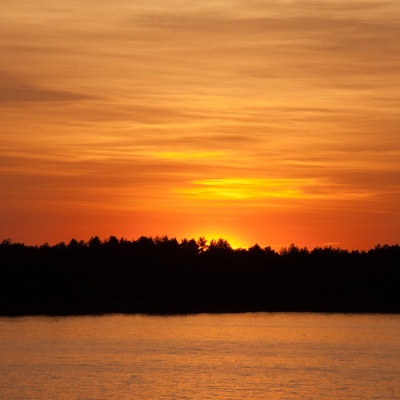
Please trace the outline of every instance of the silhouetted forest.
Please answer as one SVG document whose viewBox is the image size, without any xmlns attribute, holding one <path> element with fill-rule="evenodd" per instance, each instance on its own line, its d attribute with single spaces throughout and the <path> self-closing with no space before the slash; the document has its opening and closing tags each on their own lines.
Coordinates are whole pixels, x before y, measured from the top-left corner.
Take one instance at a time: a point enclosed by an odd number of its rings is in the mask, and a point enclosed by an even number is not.
<svg viewBox="0 0 400 400">
<path fill-rule="evenodd" d="M 0 315 L 30 315 L 41 314 L 54 315 L 120 313 L 151 313 L 164 314 L 214 312 L 287 311 L 332 312 L 377 312 L 400 313 L 400 246 L 378 246 L 368 251 L 350 251 L 329 247 L 310 250 L 292 245 L 277 252 L 269 247 L 263 248 L 257 245 L 247 249 L 233 249 L 225 239 L 212 240 L 208 245 L 204 238 L 178 241 L 174 238 L 162 237 L 142 237 L 137 240 L 119 239 L 113 236 L 104 241 L 96 236 L 87 241 L 73 239 L 67 244 L 30 246 L 5 240 L 0 244 Z"/>
</svg>

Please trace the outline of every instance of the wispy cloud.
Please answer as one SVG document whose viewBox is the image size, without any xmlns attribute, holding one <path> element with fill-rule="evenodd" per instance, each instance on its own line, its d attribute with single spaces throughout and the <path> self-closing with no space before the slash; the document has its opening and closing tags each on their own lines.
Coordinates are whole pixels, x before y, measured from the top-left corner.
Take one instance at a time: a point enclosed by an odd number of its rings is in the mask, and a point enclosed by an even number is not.
<svg viewBox="0 0 400 400">
<path fill-rule="evenodd" d="M 347 187 L 324 180 L 319 179 L 303 178 L 294 179 L 286 178 L 273 178 L 269 179 L 253 178 L 224 178 L 220 179 L 195 180 L 188 188 L 175 190 L 177 193 L 194 199 L 215 200 L 233 200 L 242 201 L 253 200 L 284 199 L 330 200 L 341 199 L 357 199 L 369 197 L 373 194 L 367 190 L 363 191 L 352 191 Z"/>
<path fill-rule="evenodd" d="M 51 88 L 41 87 L 30 83 L 22 79 L 0 71 L 0 103 L 12 103 L 10 104 L 19 103 L 30 103 L 53 102 L 72 102 L 80 100 L 90 99 L 91 96 L 82 93 L 70 91 L 60 90 L 56 88 Z"/>
</svg>

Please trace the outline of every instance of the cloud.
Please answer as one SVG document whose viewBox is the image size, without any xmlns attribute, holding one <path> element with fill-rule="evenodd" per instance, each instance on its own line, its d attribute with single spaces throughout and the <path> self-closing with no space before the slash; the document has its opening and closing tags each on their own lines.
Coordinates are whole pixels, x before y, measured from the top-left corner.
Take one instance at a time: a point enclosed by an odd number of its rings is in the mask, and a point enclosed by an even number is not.
<svg viewBox="0 0 400 400">
<path fill-rule="evenodd" d="M 246 201 L 246 206 L 248 206 L 247 201 L 256 200 L 260 201 L 265 200 L 265 205 L 269 205 L 268 199 L 294 200 L 298 199 L 307 200 L 331 200 L 348 199 L 346 200 L 368 198 L 372 193 L 368 190 L 358 190 L 345 185 L 340 185 L 325 179 L 313 178 L 224 178 L 200 180 L 193 181 L 190 187 L 175 190 L 178 194 L 194 199 L 230 201 Z"/>
<path fill-rule="evenodd" d="M 90 99 L 90 96 L 84 94 L 54 89 L 43 88 L 30 83 L 24 80 L 3 72 L 0 72 L 0 103 L 30 103 L 53 102 L 72 102 L 80 100 Z"/>
</svg>

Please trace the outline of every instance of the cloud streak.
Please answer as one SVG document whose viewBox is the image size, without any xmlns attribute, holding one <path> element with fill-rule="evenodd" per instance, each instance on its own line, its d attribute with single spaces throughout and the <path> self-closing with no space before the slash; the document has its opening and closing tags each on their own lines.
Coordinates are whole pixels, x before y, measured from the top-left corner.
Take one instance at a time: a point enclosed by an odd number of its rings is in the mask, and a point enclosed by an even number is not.
<svg viewBox="0 0 400 400">
<path fill-rule="evenodd" d="M 3 103 L 3 107 L 7 103 L 30 103 L 53 102 L 72 102 L 81 100 L 90 99 L 90 96 L 84 94 L 48 88 L 39 87 L 17 78 L 6 73 L 0 73 L 0 103 Z"/>
</svg>

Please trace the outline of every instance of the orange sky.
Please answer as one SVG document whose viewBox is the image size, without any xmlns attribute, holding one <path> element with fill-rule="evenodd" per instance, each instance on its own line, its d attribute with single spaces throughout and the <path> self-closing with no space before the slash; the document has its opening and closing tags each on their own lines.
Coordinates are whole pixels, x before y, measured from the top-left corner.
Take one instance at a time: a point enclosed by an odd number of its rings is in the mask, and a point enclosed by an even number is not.
<svg viewBox="0 0 400 400">
<path fill-rule="evenodd" d="M 130 239 L 145 235 L 168 235 L 179 239 L 203 236 L 227 238 L 233 246 L 268 245 L 278 248 L 293 243 L 311 248 L 328 244 L 345 248 L 367 249 L 379 243 L 398 244 L 400 238 L 400 3 L 396 0 L 207 0 L 201 1 L 121 0 L 108 1 L 46 0 L 17 0 L 10 2 L 0 1 L 0 240 L 8 238 L 29 244 L 49 243 L 114 235 Z"/>
</svg>

